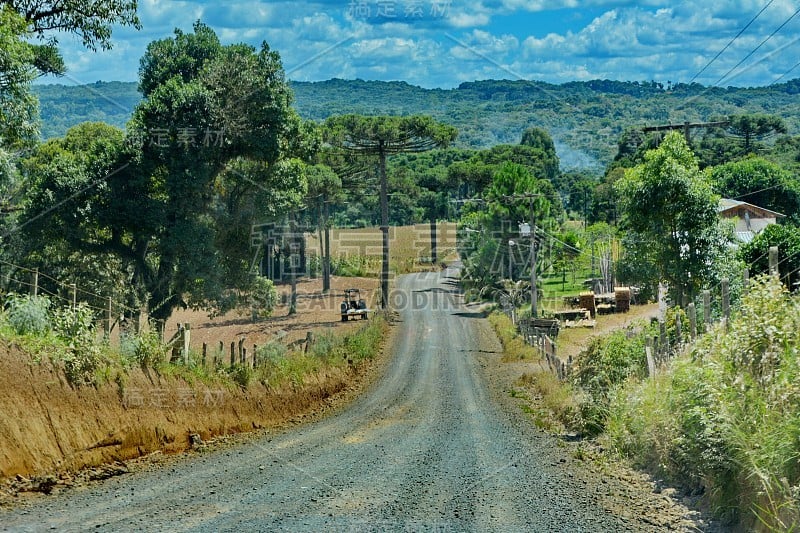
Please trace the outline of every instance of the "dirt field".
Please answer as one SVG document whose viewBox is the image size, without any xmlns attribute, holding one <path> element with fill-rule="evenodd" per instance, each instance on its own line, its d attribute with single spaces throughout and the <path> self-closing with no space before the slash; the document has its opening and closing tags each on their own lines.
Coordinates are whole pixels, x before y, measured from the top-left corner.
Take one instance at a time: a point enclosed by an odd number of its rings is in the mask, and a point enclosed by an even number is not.
<svg viewBox="0 0 800 533">
<path fill-rule="evenodd" d="M 337 331 L 357 327 L 360 321 L 353 319 L 347 322 L 341 322 L 339 312 L 340 304 L 344 296 L 344 290 L 350 288 L 358 288 L 370 309 L 375 309 L 378 295 L 379 280 L 374 278 L 358 278 L 331 276 L 331 291 L 327 294 L 322 293 L 322 279 L 303 279 L 298 282 L 297 314 L 288 317 L 288 305 L 284 304 L 277 306 L 270 318 L 253 322 L 251 317 L 234 311 L 211 319 L 205 311 L 177 310 L 168 321 L 164 336 L 167 340 L 176 332 L 179 323 L 191 323 L 191 348 L 200 352 L 203 343 L 207 343 L 210 347 L 217 347 L 221 340 L 225 346 L 244 337 L 248 346 L 255 344 L 262 345 L 272 340 L 277 340 L 285 344 L 305 338 L 308 331 L 334 327 Z M 276 285 L 278 294 L 285 294 L 287 299 L 291 291 L 290 284 Z"/>
</svg>

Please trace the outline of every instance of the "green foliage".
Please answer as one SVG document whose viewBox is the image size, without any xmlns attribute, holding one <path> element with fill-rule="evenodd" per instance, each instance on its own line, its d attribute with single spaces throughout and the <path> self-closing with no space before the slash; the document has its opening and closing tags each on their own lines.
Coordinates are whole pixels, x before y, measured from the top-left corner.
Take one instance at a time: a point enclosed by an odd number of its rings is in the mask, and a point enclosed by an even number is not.
<svg viewBox="0 0 800 533">
<path fill-rule="evenodd" d="M 800 415 L 796 409 L 800 398 L 800 355 L 797 350 L 800 339 L 800 305 L 775 278 L 764 276 L 754 280 L 748 294 L 743 298 L 740 311 L 731 320 L 727 332 L 719 327 L 703 337 L 665 373 L 655 380 L 627 384 L 613 401 L 608 431 L 612 442 L 618 450 L 659 475 L 684 486 L 687 490 L 704 491 L 708 502 L 719 515 L 732 522 L 741 520 L 745 528 L 757 526 L 772 530 L 787 530 L 800 524 L 800 469 L 797 462 L 800 451 Z"/>
<path fill-rule="evenodd" d="M 36 117 L 37 111 L 37 103 L 30 91 L 30 83 L 35 77 L 35 69 L 33 65 L 35 58 L 35 48 L 26 40 L 30 36 L 25 20 L 4 3 L 0 8 L 0 49 L 3 53 L 0 63 L 0 148 L 17 147 L 31 143 L 38 133 Z"/>
<path fill-rule="evenodd" d="M 51 330 L 52 326 L 49 315 L 51 304 L 49 298 L 42 296 L 35 296 L 11 294 L 7 297 L 6 304 L 6 319 L 13 329 L 19 335 L 41 335 Z"/>
<path fill-rule="evenodd" d="M 759 114 L 747 114 L 745 115 L 733 115 L 728 118 L 730 123 L 728 127 L 731 132 L 742 139 L 742 153 L 747 154 L 755 149 L 754 143 L 776 133 L 787 133 L 787 127 L 781 118 L 773 115 Z"/>
<path fill-rule="evenodd" d="M 265 44 L 259 50 L 246 45 L 221 45 L 211 29 L 197 22 L 192 33 L 176 32 L 174 38 L 152 42 L 142 60 L 140 75 L 145 99 L 139 103 L 127 128 L 127 138 L 116 128 L 89 123 L 70 129 L 64 139 L 47 142 L 26 162 L 25 171 L 31 186 L 31 200 L 19 220 L 26 232 L 20 246 L 37 243 L 28 260 L 49 262 L 50 257 L 95 256 L 98 263 L 118 267 L 116 280 L 125 279 L 124 301 L 133 308 L 146 303 L 154 319 L 165 319 L 180 302 L 212 309 L 221 307 L 231 288 L 245 289 L 250 279 L 249 233 L 254 223 L 281 216 L 301 201 L 306 192 L 303 162 L 292 156 L 308 157 L 318 145 L 318 137 L 290 108 L 291 96 L 278 55 Z M 40 254 L 42 246 L 58 254 Z"/>
<path fill-rule="evenodd" d="M 166 360 L 167 354 L 167 350 L 158 333 L 155 329 L 151 328 L 137 335 L 122 335 L 120 342 L 120 351 L 124 358 L 135 363 L 142 368 L 159 368 Z"/>
<path fill-rule="evenodd" d="M 611 400 L 616 391 L 630 379 L 640 379 L 646 374 L 647 364 L 645 354 L 645 335 L 641 333 L 635 334 L 620 330 L 603 336 L 592 339 L 588 347 L 575 359 L 570 380 L 574 389 L 580 391 L 580 397 L 578 428 L 587 434 L 596 435 L 602 432 L 606 425 Z"/>
<path fill-rule="evenodd" d="M 710 178 L 717 193 L 724 197 L 737 199 L 790 216 L 800 211 L 800 183 L 791 173 L 777 165 L 759 157 L 753 157 L 737 161 L 733 161 L 711 168 Z"/>
<path fill-rule="evenodd" d="M 538 228 L 552 231 L 558 224 L 555 216 L 561 211 L 555 206 L 560 206 L 560 202 L 554 201 L 557 194 L 549 181 L 535 178 L 525 166 L 508 161 L 494 171 L 491 182 L 486 186 L 483 192 L 485 203 L 468 204 L 464 206 L 461 222 L 463 232 L 459 242 L 459 252 L 464 262 L 462 278 L 468 287 L 480 291 L 487 287 L 499 287 L 500 278 L 509 278 L 508 266 L 510 253 L 512 267 L 517 278 L 526 277 L 524 272 L 528 263 L 530 241 L 520 238 L 518 224 L 523 221 L 530 222 L 531 206 L 536 217 L 535 223 Z M 531 198 L 524 197 L 528 194 L 538 195 Z M 541 261 L 537 268 L 543 270 Z M 514 246 L 508 243 L 514 241 Z"/>
<path fill-rule="evenodd" d="M 96 373 L 104 363 L 101 346 L 97 343 L 93 312 L 89 307 L 82 303 L 73 308 L 65 307 L 53 309 L 52 314 L 53 329 L 57 338 L 63 342 L 66 348 L 61 354 L 61 359 L 64 364 L 66 377 L 71 384 L 75 386 L 94 384 L 97 377 Z"/>
<path fill-rule="evenodd" d="M 723 252 L 726 240 L 717 216 L 717 198 L 706 178 L 699 170 L 694 156 L 680 133 L 672 132 L 666 136 L 659 148 L 647 152 L 644 163 L 627 171 L 616 187 L 625 215 L 625 224 L 634 238 L 630 245 L 635 250 L 632 257 L 655 267 L 659 274 L 659 279 L 668 282 L 675 301 L 681 301 L 681 294 L 695 295 L 713 276 L 714 258 Z"/>
<path fill-rule="evenodd" d="M 558 147 L 561 169 L 588 170 L 599 176 L 618 151 L 618 144 L 626 131 L 639 134 L 641 125 L 709 121 L 735 115 L 768 113 L 782 118 L 789 132 L 796 136 L 800 131 L 796 81 L 757 88 L 711 88 L 696 84 L 678 84 L 667 91 L 651 83 L 598 80 L 557 85 L 540 82 L 490 80 L 464 84 L 452 90 L 424 89 L 404 83 L 337 79 L 320 82 L 293 82 L 291 86 L 295 94 L 298 113 L 307 120 L 323 121 L 332 115 L 355 114 L 428 115 L 457 127 L 460 133 L 454 144 L 458 149 L 483 149 L 499 144 L 517 144 L 522 132 L 534 125 L 548 132 Z M 107 98 L 91 94 L 84 88 L 37 86 L 33 92 L 40 95 L 45 138 L 61 135 L 71 126 L 86 120 L 105 120 L 118 127 L 124 127 L 129 115 L 109 105 Z M 692 134 L 702 167 L 723 163 L 740 155 L 743 143 L 719 128 L 709 136 L 720 136 L 717 145 L 704 148 L 705 134 Z M 116 86 L 92 86 L 132 110 L 140 96 L 136 95 L 136 82 Z M 699 105 L 685 106 L 686 98 L 699 98 Z M 643 161 L 632 159 L 621 166 L 630 167 Z M 630 139 L 634 152 L 642 139 Z M 552 95 L 552 99 L 541 99 L 545 94 Z"/>
<path fill-rule="evenodd" d="M 277 291 L 272 280 L 263 276 L 255 276 L 250 289 L 251 310 L 254 316 L 265 318 L 271 316 L 272 312 L 278 301 Z"/>
<path fill-rule="evenodd" d="M 288 353 L 286 346 L 278 342 L 271 342 L 261 346 L 259 346 L 256 353 L 259 364 L 270 365 L 277 365 L 281 360 L 285 359 Z"/>
<path fill-rule="evenodd" d="M 252 368 L 246 365 L 242 365 L 237 363 L 228 369 L 228 374 L 232 381 L 242 388 L 247 388 L 254 376 L 254 372 Z"/>
<path fill-rule="evenodd" d="M 764 274 L 769 272 L 769 247 L 778 246 L 778 253 L 779 269 L 788 286 L 796 288 L 796 284 L 800 279 L 800 228 L 789 225 L 769 225 L 750 242 L 742 245 L 737 252 L 738 258 L 749 266 L 751 275 Z"/>
</svg>

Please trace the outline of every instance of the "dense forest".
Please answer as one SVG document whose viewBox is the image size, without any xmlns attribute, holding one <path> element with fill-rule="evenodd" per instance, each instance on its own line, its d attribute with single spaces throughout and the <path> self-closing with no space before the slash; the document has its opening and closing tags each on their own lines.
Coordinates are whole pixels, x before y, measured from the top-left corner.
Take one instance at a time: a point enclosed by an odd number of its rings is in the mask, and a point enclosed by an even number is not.
<svg viewBox="0 0 800 533">
<path fill-rule="evenodd" d="M 322 82 L 294 82 L 290 84 L 295 96 L 295 107 L 302 118 L 320 121 L 332 116 L 350 113 L 365 115 L 401 115 L 424 114 L 455 126 L 460 133 L 453 146 L 460 148 L 485 148 L 504 143 L 518 143 L 522 131 L 533 126 L 547 130 L 554 139 L 562 170 L 588 170 L 601 174 L 616 153 L 619 138 L 627 128 L 690 121 L 709 121 L 735 114 L 767 113 L 783 118 L 790 134 L 800 133 L 800 80 L 758 88 L 720 88 L 691 84 L 666 85 L 656 82 L 625 82 L 597 80 L 556 85 L 541 82 L 492 80 L 463 83 L 455 89 L 425 89 L 405 83 L 334 79 Z M 43 139 L 62 136 L 69 127 L 85 121 L 100 121 L 123 128 L 141 99 L 136 83 L 98 82 L 84 86 L 38 85 L 33 90 L 40 100 Z"/>
</svg>

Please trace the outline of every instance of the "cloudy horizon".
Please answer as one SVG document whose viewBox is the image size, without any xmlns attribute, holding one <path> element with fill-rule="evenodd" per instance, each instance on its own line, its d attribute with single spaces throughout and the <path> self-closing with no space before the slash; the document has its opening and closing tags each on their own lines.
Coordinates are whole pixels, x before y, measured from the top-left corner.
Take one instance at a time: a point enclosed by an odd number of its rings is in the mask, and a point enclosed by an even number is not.
<svg viewBox="0 0 800 533">
<path fill-rule="evenodd" d="M 176 27 L 187 32 L 198 19 L 215 30 L 224 44 L 243 42 L 258 46 L 263 40 L 280 53 L 289 80 L 320 81 L 336 78 L 405 82 L 426 88 L 453 88 L 463 82 L 487 79 L 518 79 L 560 83 L 598 79 L 684 83 L 694 81 L 707 86 L 763 86 L 800 76 L 800 15 L 789 0 L 700 2 L 696 0 L 683 2 L 604 0 L 479 0 L 471 3 L 445 0 L 310 0 L 287 2 L 177 0 L 173 1 L 140 0 L 138 8 L 143 30 L 115 27 L 112 50 L 94 52 L 84 49 L 78 40 L 68 35 L 57 35 L 69 72 L 64 78 L 43 78 L 40 83 L 82 84 L 98 81 L 137 81 L 139 60 L 150 41 L 170 37 Z"/>
</svg>

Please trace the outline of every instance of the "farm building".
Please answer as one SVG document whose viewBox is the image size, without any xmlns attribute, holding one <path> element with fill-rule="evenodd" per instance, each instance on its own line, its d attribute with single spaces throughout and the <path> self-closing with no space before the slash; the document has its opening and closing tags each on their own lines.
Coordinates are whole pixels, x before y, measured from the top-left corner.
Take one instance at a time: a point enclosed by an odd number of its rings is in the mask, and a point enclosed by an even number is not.
<svg viewBox="0 0 800 533">
<path fill-rule="evenodd" d="M 748 203 L 743 201 L 723 198 L 719 201 L 718 211 L 720 218 L 734 220 L 736 237 L 741 242 L 749 242 L 759 233 L 770 224 L 776 224 L 778 220 L 785 217 L 783 214 Z"/>
</svg>

